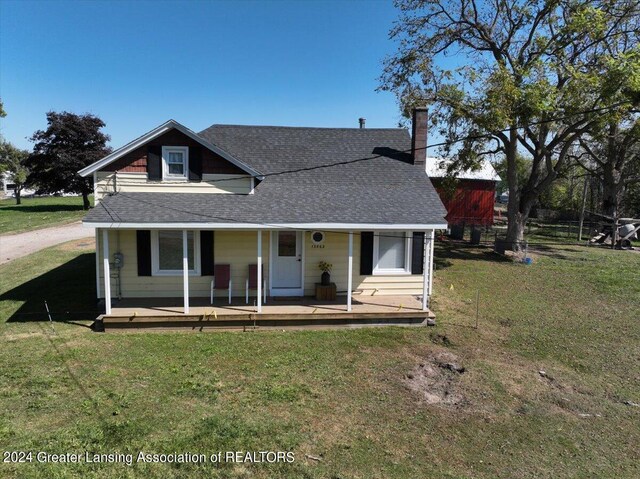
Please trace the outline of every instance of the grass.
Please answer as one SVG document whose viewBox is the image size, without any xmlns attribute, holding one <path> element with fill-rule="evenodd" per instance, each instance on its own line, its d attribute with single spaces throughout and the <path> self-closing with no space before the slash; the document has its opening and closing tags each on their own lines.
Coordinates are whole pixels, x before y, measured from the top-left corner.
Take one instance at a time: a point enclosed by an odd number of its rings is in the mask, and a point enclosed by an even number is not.
<svg viewBox="0 0 640 479">
<path fill-rule="evenodd" d="M 625 400 L 640 403 L 640 374 L 636 360 L 640 338 L 640 253 L 562 246 L 536 251 L 531 267 L 501 260 L 487 249 L 440 245 L 438 249 L 434 308 L 439 317 L 437 328 L 378 328 L 351 330 L 230 333 L 133 332 L 96 334 L 83 327 L 90 323 L 94 259 L 89 245 L 78 249 L 76 244 L 52 248 L 0 267 L 0 365 L 0 450 L 67 452 L 184 452 L 212 454 L 218 451 L 294 451 L 294 464 L 27 464 L 2 464 L 3 477 L 179 477 L 407 478 L 412 477 L 475 478 L 601 477 L 632 478 L 640 476 L 639 430 L 640 408 L 624 404 Z M 430 406 L 405 386 L 406 374 L 438 350 L 456 354 L 467 369 L 455 385 L 467 401 L 455 407 Z M 46 320 L 42 300 L 47 297 L 54 312 L 54 332 Z M 480 297 L 479 329 L 474 328 L 477 292 Z M 65 310 L 90 310 L 75 316 Z"/>
<path fill-rule="evenodd" d="M 48 196 L 50 197 L 22 198 L 22 205 L 15 205 L 15 199 L 8 199 L 0 200 L 0 234 L 23 232 L 72 222 L 80 220 L 87 212 L 83 209 L 82 197 L 64 197 Z"/>
</svg>

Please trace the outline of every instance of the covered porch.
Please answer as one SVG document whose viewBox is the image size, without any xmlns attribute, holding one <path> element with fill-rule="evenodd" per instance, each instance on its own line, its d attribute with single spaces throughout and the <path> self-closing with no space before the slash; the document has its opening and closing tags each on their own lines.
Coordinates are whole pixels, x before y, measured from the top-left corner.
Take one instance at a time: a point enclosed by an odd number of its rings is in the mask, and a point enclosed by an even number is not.
<svg viewBox="0 0 640 479">
<path fill-rule="evenodd" d="M 257 313 L 254 304 L 247 305 L 241 298 L 234 298 L 231 304 L 219 299 L 212 305 L 203 298 L 192 298 L 189 312 L 185 313 L 181 298 L 151 298 L 125 299 L 114 301 L 110 314 L 101 315 L 98 319 L 105 329 L 146 328 L 156 329 L 177 328 L 193 330 L 214 329 L 228 329 L 245 330 L 257 328 L 265 328 L 316 327 L 320 328 L 337 327 L 354 327 L 384 325 L 419 325 L 432 324 L 435 317 L 431 311 L 422 307 L 422 297 L 407 295 L 390 296 L 386 295 L 374 296 L 357 294 L 352 297 L 350 310 L 345 307 L 344 297 L 333 301 L 319 301 L 312 297 L 286 298 L 275 298 L 266 305 L 262 305 L 261 312 Z"/>
<path fill-rule="evenodd" d="M 262 229 L 216 228 L 178 228 L 174 225 L 149 225 L 149 229 L 110 226 L 96 229 L 96 287 L 99 299 L 104 298 L 105 313 L 97 318 L 96 329 L 120 327 L 169 326 L 244 328 L 248 326 L 272 326 L 396 324 L 421 324 L 434 317 L 428 307 L 432 284 L 434 231 L 403 228 L 368 231 L 339 229 L 297 228 L 285 225 Z M 321 295 L 319 263 L 332 263 L 330 295 Z M 386 269 L 382 268 L 389 259 L 396 262 Z M 163 262 L 171 264 L 166 271 L 162 269 Z"/>
</svg>

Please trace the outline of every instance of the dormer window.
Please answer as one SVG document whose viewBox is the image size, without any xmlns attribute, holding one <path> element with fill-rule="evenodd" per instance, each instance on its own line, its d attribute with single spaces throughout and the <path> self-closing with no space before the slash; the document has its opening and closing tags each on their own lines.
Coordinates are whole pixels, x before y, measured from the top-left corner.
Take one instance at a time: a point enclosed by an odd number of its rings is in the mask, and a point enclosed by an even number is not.
<svg viewBox="0 0 640 479">
<path fill-rule="evenodd" d="M 163 146 L 162 149 L 163 175 L 163 180 L 188 180 L 188 147 L 170 146 Z"/>
</svg>

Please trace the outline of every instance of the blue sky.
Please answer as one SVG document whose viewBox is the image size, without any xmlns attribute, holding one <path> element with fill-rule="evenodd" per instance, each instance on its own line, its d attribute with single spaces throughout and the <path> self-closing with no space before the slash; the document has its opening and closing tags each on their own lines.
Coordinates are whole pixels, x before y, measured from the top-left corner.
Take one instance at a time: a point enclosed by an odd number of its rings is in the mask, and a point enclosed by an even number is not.
<svg viewBox="0 0 640 479">
<path fill-rule="evenodd" d="M 198 132 L 213 123 L 356 127 L 360 116 L 367 117 L 367 127 L 396 127 L 401 117 L 393 94 L 375 92 L 384 57 L 396 49 L 387 34 L 398 14 L 390 1 L 248 1 L 232 2 L 114 1 L 108 2 L 18 1 L 0 0 L 0 93 L 8 115 L 0 125 L 2 135 L 19 147 L 30 149 L 29 135 L 46 127 L 45 113 L 50 110 L 94 113 L 103 119 L 113 147 L 118 147 L 171 118 Z"/>
</svg>

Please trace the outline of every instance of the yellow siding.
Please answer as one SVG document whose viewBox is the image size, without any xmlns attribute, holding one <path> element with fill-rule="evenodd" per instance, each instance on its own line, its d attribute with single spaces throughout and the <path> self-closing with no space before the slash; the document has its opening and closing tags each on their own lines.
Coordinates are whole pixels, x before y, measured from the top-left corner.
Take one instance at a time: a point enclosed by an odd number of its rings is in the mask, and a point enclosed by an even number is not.
<svg viewBox="0 0 640 479">
<path fill-rule="evenodd" d="M 95 187 L 96 198 L 99 200 L 109 193 L 113 193 L 115 188 L 120 192 L 159 192 L 182 193 L 205 193 L 238 194 L 249 194 L 251 190 L 251 178 L 240 175 L 204 174 L 202 182 L 151 182 L 147 180 L 147 174 L 130 172 L 126 173 L 118 173 L 116 180 L 114 172 L 98 172 Z"/>
<path fill-rule="evenodd" d="M 117 250 L 124 254 L 124 266 L 121 271 L 122 297 L 182 297 L 183 291 L 182 276 L 155 276 L 137 277 L 136 231 L 132 230 L 113 230 L 109 232 L 110 259 Z M 311 296 L 315 294 L 315 283 L 320 281 L 321 272 L 318 268 L 318 262 L 327 261 L 333 265 L 331 280 L 336 283 L 339 294 L 346 294 L 347 284 L 348 233 L 326 233 L 324 248 L 314 247 L 310 237 L 310 232 L 304 232 L 305 263 L 304 270 L 304 294 Z M 231 265 L 234 296 L 244 296 L 245 281 L 248 275 L 248 265 L 257 263 L 257 235 L 255 231 L 244 232 L 238 231 L 215 231 L 214 236 L 214 257 L 217 264 L 227 263 Z M 422 275 L 379 275 L 363 276 L 359 274 L 360 264 L 360 236 L 354 232 L 353 243 L 353 288 L 363 295 L 383 295 L 422 294 Z M 211 277 L 189 276 L 190 297 L 209 297 Z M 264 278 L 269 279 L 270 234 L 264 231 L 262 243 Z M 102 260 L 102 237 L 100 232 L 99 255 L 100 285 L 101 297 L 104 297 L 104 290 Z M 116 271 L 112 267 L 112 296 L 117 297 Z M 225 296 L 227 292 L 218 292 L 217 297 Z"/>
<path fill-rule="evenodd" d="M 324 249 L 313 245 L 310 232 L 305 232 L 304 237 L 306 257 L 305 262 L 305 295 L 315 295 L 315 283 L 320 281 L 321 272 L 318 268 L 318 262 L 325 261 L 332 264 L 331 280 L 336 283 L 337 291 L 346 294 L 347 289 L 348 261 L 348 233 L 330 232 L 325 234 Z M 361 291 L 362 295 L 381 294 L 422 294 L 423 275 L 370 275 L 366 276 L 360 275 L 360 235 L 354 231 L 353 240 L 353 289 Z"/>
<path fill-rule="evenodd" d="M 183 287 L 182 276 L 150 276 L 138 277 L 137 269 L 136 232 L 132 230 L 111 230 L 109 234 L 109 242 L 110 258 L 112 263 L 114 253 L 120 251 L 124 256 L 124 266 L 121 271 L 122 291 L 122 297 L 126 298 L 145 297 L 183 297 Z M 257 264 L 257 232 L 233 232 L 215 231 L 214 236 L 214 257 L 217 264 L 231 263 L 232 284 L 233 296 L 245 296 L 245 281 L 248 275 L 248 264 Z M 212 277 L 190 276 L 189 281 L 190 297 L 210 297 L 210 284 Z M 263 258 L 265 275 L 268 279 L 268 233 L 263 233 Z M 116 270 L 111 266 L 111 289 L 113 298 L 118 297 L 118 290 L 116 278 Z M 103 267 L 101 259 L 100 264 L 101 297 L 104 297 Z M 226 292 L 216 292 L 216 297 L 226 296 Z M 102 260 L 102 241 L 100 241 L 100 257 Z"/>
<path fill-rule="evenodd" d="M 234 296 L 244 296 L 245 292 L 245 283 L 248 276 L 248 268 L 249 264 L 257 264 L 257 231 L 216 231 L 214 234 L 214 243 L 215 263 L 222 264 L 226 263 L 231 265 L 231 273 L 233 285 L 233 292 Z M 262 241 L 262 257 L 264 274 L 263 278 L 268 278 L 269 242 L 269 234 L 264 231 Z"/>
</svg>

